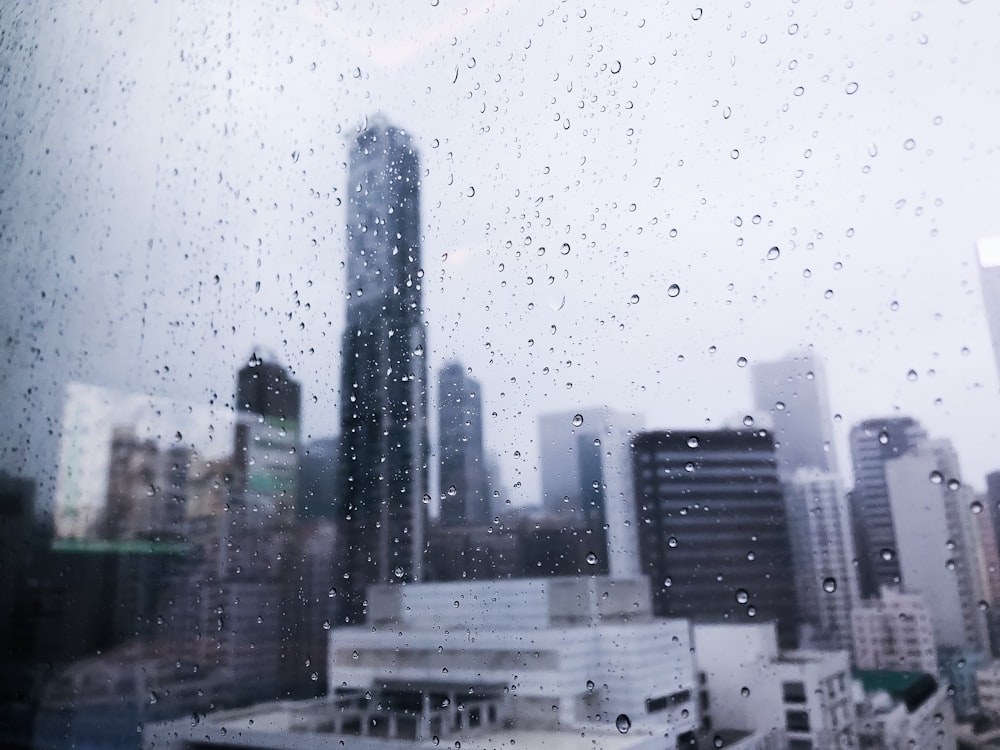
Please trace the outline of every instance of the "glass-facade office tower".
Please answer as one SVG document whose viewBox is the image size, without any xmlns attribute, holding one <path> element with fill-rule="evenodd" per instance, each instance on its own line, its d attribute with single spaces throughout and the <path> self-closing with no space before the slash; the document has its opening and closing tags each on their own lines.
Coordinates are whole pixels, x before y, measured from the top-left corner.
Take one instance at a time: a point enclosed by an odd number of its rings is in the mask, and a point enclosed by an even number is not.
<svg viewBox="0 0 1000 750">
<path fill-rule="evenodd" d="M 753 366 L 752 374 L 754 401 L 758 412 L 771 414 L 780 470 L 783 476 L 790 477 L 799 469 L 810 468 L 832 473 L 837 472 L 825 373 L 821 360 L 808 353 L 798 353 L 776 361 L 759 363 Z"/>
<path fill-rule="evenodd" d="M 651 578 L 656 616 L 689 618 L 696 622 L 746 622 L 777 621 L 778 637 L 783 649 L 796 646 L 799 618 L 791 544 L 783 493 L 779 478 L 773 438 L 765 431 L 657 431 L 638 434 L 633 443 L 633 467 L 641 573 Z"/>
<path fill-rule="evenodd" d="M 441 500 L 440 521 L 443 526 L 484 526 L 490 523 L 491 511 L 483 442 L 481 391 L 479 382 L 467 375 L 459 362 L 451 362 L 439 372 L 438 389 L 439 483 Z"/>
<path fill-rule="evenodd" d="M 858 580 L 862 598 L 872 598 L 877 596 L 882 586 L 898 586 L 900 582 L 900 567 L 896 549 L 897 543 L 886 477 L 886 462 L 895 458 L 912 449 L 926 439 L 926 433 L 917 421 L 908 417 L 866 420 L 852 427 L 849 438 L 855 483 L 850 502 L 855 545 L 858 561 Z"/>
<path fill-rule="evenodd" d="M 428 433 L 427 429 L 425 335 L 422 317 L 419 190 L 420 184 L 418 156 L 408 135 L 378 119 L 361 131 L 351 149 L 347 217 L 347 320 L 343 338 L 340 419 L 341 450 L 338 474 L 340 513 L 347 543 L 347 569 L 348 618 L 360 618 L 365 588 L 373 584 L 419 580 L 426 510 L 422 497 L 427 493 Z"/>
</svg>

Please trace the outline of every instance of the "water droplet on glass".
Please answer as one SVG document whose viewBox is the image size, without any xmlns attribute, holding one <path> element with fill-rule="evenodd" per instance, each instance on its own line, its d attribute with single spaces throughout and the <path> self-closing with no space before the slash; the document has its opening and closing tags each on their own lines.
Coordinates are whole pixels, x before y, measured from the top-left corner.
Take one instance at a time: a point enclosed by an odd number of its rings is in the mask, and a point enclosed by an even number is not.
<svg viewBox="0 0 1000 750">
<path fill-rule="evenodd" d="M 737 360 L 737 366 L 741 368 L 746 367 L 748 361 L 746 357 L 741 356 Z"/>
<path fill-rule="evenodd" d="M 831 577 L 827 577 L 822 581 L 823 590 L 828 593 L 834 593 L 837 589 L 837 582 L 835 578 Z"/>
<path fill-rule="evenodd" d="M 745 604 L 749 601 L 749 596 L 748 592 L 744 589 L 737 589 L 735 593 L 735 598 L 738 604 Z"/>
<path fill-rule="evenodd" d="M 857 92 L 858 88 L 859 88 L 857 82 L 849 82 L 845 87 L 846 94 L 851 95 Z"/>
<path fill-rule="evenodd" d="M 889 443 L 890 439 L 889 433 L 884 429 L 878 433 L 878 442 L 882 445 L 886 445 Z"/>
<path fill-rule="evenodd" d="M 680 287 L 676 284 L 671 284 L 667 289 L 667 295 L 672 298 L 677 297 L 680 293 Z"/>
<path fill-rule="evenodd" d="M 690 448 L 697 448 L 699 445 L 699 441 L 696 436 L 692 436 L 687 439 L 687 446 Z"/>
<path fill-rule="evenodd" d="M 691 16 L 693 20 L 699 20 L 702 16 L 703 12 L 702 8 L 698 7 L 693 10 Z"/>
<path fill-rule="evenodd" d="M 903 145 L 905 150 L 913 150 L 915 147 L 915 143 L 914 139 L 906 139 Z"/>
<path fill-rule="evenodd" d="M 612 74 L 618 74 L 621 70 L 621 62 L 617 60 L 610 65 L 610 70 Z"/>
<path fill-rule="evenodd" d="M 970 509 L 973 514 L 981 514 L 983 511 L 983 506 L 981 502 L 977 501 L 973 501 L 970 505 Z"/>
<path fill-rule="evenodd" d="M 880 552 L 881 558 L 885 561 L 891 561 L 895 556 L 894 550 L 890 548 L 883 548 Z"/>
<path fill-rule="evenodd" d="M 639 295 L 635 294 L 634 294 L 630 296 L 629 302 L 632 304 L 637 304 L 639 301 Z"/>
<path fill-rule="evenodd" d="M 743 424 L 749 427 L 754 425 L 754 418 L 750 415 L 746 415 L 743 419 Z"/>
<path fill-rule="evenodd" d="M 943 481 L 943 476 L 941 472 L 936 470 L 932 470 L 929 475 L 929 481 L 933 484 L 941 484 Z"/>
<path fill-rule="evenodd" d="M 749 697 L 751 690 L 747 687 L 745 686 L 741 688 L 741 696 L 744 697 Z"/>
<path fill-rule="evenodd" d="M 572 423 L 574 427 L 579 427 L 583 425 L 584 419 L 581 414 L 577 414 L 572 418 Z"/>
<path fill-rule="evenodd" d="M 615 725 L 620 733 L 625 734 L 630 730 L 631 724 L 629 717 L 625 714 L 619 714 L 615 721 Z"/>
<path fill-rule="evenodd" d="M 595 565 L 597 561 L 597 557 L 595 553 L 589 551 L 586 556 L 586 562 L 590 565 Z"/>
<path fill-rule="evenodd" d="M 732 159 L 738 159 L 740 154 L 738 149 L 732 149 L 730 153 L 731 160 Z"/>
<path fill-rule="evenodd" d="M 780 257 L 780 251 L 778 247 L 774 246 L 769 249 L 766 256 L 767 260 L 775 260 Z"/>
</svg>

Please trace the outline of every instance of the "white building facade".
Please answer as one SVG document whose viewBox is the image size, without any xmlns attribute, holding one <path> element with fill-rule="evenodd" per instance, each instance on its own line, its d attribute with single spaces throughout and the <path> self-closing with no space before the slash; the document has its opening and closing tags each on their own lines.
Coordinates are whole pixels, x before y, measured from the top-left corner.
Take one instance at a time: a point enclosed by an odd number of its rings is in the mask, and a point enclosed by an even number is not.
<svg viewBox="0 0 1000 750">
<path fill-rule="evenodd" d="M 882 587 L 880 599 L 864 601 L 852 610 L 852 627 L 854 650 L 854 664 L 858 669 L 920 671 L 936 675 L 938 671 L 935 640 L 930 611 L 923 596 L 919 594 L 901 592 L 896 588 Z"/>
</svg>

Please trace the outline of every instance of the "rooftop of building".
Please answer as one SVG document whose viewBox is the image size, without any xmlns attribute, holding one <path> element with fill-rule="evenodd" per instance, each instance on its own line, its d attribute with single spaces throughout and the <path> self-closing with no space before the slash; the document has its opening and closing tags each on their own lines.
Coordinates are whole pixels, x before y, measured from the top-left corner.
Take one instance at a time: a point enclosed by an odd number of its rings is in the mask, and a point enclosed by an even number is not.
<svg viewBox="0 0 1000 750">
<path fill-rule="evenodd" d="M 855 680 L 859 681 L 866 694 L 884 694 L 889 696 L 894 703 L 903 703 L 907 711 L 911 713 L 922 705 L 938 688 L 937 680 L 928 673 L 912 671 L 855 670 L 852 674 Z M 875 705 L 875 713 L 882 711 Z M 891 710 L 892 706 L 886 706 L 884 710 Z"/>
</svg>

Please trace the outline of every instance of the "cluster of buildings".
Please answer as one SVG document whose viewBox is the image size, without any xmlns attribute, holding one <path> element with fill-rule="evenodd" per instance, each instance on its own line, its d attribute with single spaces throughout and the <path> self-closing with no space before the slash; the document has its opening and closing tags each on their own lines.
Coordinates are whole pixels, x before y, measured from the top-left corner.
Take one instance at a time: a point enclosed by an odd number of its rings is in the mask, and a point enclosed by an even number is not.
<svg viewBox="0 0 1000 750">
<path fill-rule="evenodd" d="M 355 140 L 350 166 L 347 318 L 343 338 L 338 436 L 303 443 L 300 431 L 301 387 L 283 366 L 255 357 L 237 375 L 232 455 L 207 462 L 180 445 L 162 447 L 125 424 L 113 427 L 103 508 L 79 527 L 82 536 L 34 550 L 0 546 L 11 561 L 0 584 L 16 604 L 0 627 L 8 652 L 41 653 L 59 668 L 41 677 L 38 730 L 72 735 L 72 721 L 107 727 L 103 706 L 134 704 L 129 731 L 151 747 L 325 747 L 336 741 L 355 747 L 540 747 L 808 749 L 904 747 L 988 747 L 1000 720 L 1000 472 L 989 476 L 984 497 L 963 481 L 954 448 L 905 416 L 865 420 L 849 432 L 854 485 L 846 490 L 836 459 L 822 363 L 809 352 L 754 366 L 754 417 L 728 429 L 647 429 L 639 416 L 603 407 L 540 417 L 541 503 L 533 508 L 510 509 L 484 441 L 483 392 L 459 361 L 437 373 L 437 488 L 430 487 L 429 383 L 422 301 L 418 157 L 406 133 L 375 120 Z M 3 501 L 23 522 L 31 516 L 30 488 L 18 484 Z"/>
</svg>

